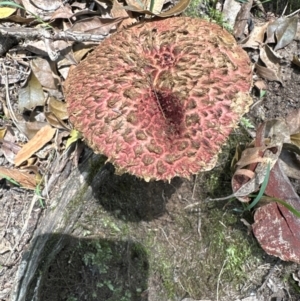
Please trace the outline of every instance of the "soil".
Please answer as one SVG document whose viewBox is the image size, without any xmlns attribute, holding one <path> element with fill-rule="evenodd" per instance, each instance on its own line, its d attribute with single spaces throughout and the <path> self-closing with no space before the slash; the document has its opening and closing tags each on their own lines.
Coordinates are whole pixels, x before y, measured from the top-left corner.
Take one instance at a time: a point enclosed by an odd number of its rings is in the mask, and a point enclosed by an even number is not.
<svg viewBox="0 0 300 301">
<path fill-rule="evenodd" d="M 300 300 L 300 265 L 283 261 L 268 255 L 261 249 L 247 225 L 253 222 L 252 213 L 240 213 L 244 207 L 237 201 L 226 201 L 206 202 L 207 197 L 215 198 L 231 194 L 231 176 L 230 163 L 237 145 L 252 141 L 248 131 L 241 127 L 233 132 L 223 150 L 215 169 L 195 176 L 191 180 L 176 178 L 169 183 L 159 181 L 147 183 L 129 175 L 115 175 L 113 165 L 103 163 L 103 158 L 92 155 L 86 147 L 80 165 L 66 181 L 61 179 L 46 201 L 44 209 L 32 193 L 16 187 L 4 180 L 0 181 L 0 300 L 59 300 L 63 301 L 100 300 L 120 301 L 217 300 L 229 301 L 234 300 L 277 300 Z M 254 105 L 246 116 L 255 126 L 267 119 L 287 116 L 291 110 L 299 107 L 300 95 L 300 69 L 290 63 L 293 55 L 300 54 L 300 30 L 292 43 L 278 52 L 283 57 L 282 72 L 284 76 L 283 84 L 269 81 L 266 96 L 261 100 L 253 90 Z M 185 207 L 196 202 L 200 203 L 190 211 Z M 293 181 L 296 190 L 300 193 L 300 182 Z M 254 60 L 256 53 L 249 52 L 250 57 Z"/>
</svg>

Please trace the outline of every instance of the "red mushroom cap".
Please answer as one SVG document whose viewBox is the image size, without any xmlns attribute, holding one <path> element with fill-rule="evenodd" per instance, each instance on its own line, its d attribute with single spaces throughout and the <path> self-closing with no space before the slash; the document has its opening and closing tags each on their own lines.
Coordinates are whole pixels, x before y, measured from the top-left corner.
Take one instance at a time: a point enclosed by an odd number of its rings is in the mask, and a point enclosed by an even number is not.
<svg viewBox="0 0 300 301">
<path fill-rule="evenodd" d="M 101 43 L 86 59 L 70 72 L 65 85 L 65 94 L 71 123 L 81 132 L 89 145 L 95 152 L 104 154 L 115 166 L 119 173 L 127 172 L 147 180 L 169 180 L 176 176 L 187 177 L 200 171 L 210 170 L 215 166 L 218 154 L 222 146 L 242 115 L 247 111 L 252 101 L 248 93 L 252 80 L 252 71 L 248 56 L 244 50 L 237 45 L 233 37 L 219 26 L 204 20 L 180 17 L 140 24 L 112 35 Z"/>
</svg>

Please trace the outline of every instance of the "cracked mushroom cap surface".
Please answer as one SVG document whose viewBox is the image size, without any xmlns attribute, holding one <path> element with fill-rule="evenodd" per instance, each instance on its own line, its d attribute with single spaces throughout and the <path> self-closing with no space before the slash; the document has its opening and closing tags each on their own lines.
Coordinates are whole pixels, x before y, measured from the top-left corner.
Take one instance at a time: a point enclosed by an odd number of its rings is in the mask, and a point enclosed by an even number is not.
<svg viewBox="0 0 300 301">
<path fill-rule="evenodd" d="M 204 20 L 181 17 L 177 17 L 135 25 L 128 29 L 115 33 L 101 43 L 88 57 L 69 73 L 65 86 L 65 94 L 70 121 L 76 129 L 82 133 L 85 140 L 94 151 L 106 155 L 115 166 L 118 173 L 126 172 L 147 180 L 169 180 L 175 176 L 188 177 L 201 171 L 207 171 L 215 166 L 218 154 L 232 130 L 237 124 L 243 114 L 247 112 L 252 100 L 248 94 L 252 80 L 252 70 L 248 56 L 229 33 L 217 25 Z"/>
</svg>

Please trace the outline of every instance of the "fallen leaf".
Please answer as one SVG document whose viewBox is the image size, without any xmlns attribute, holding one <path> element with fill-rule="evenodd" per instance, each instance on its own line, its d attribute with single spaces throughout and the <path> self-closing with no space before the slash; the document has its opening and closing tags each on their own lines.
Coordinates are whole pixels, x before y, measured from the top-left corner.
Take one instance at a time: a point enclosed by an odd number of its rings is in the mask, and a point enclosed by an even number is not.
<svg viewBox="0 0 300 301">
<path fill-rule="evenodd" d="M 280 82 L 283 86 L 283 84 L 281 80 L 280 75 L 276 74 L 275 71 L 259 65 L 257 64 L 255 64 L 256 73 L 261 77 L 270 81 L 276 81 Z"/>
<path fill-rule="evenodd" d="M 69 30 L 70 31 L 77 32 L 81 32 L 93 34 L 106 35 L 117 25 L 122 21 L 122 18 L 116 18 L 112 19 L 97 17 L 99 16 L 93 16 L 95 17 L 87 18 L 83 19 L 76 22 Z"/>
<path fill-rule="evenodd" d="M 48 53 L 45 44 L 45 42 L 41 40 L 37 41 L 29 41 L 24 48 L 29 51 L 41 56 L 46 57 L 48 57 Z M 71 51 L 73 42 L 72 42 L 60 40 L 58 41 L 54 41 L 52 44 L 54 49 L 62 54 L 69 53 L 67 52 Z"/>
<path fill-rule="evenodd" d="M 21 171 L 16 169 L 9 169 L 4 167 L 0 167 L 0 176 L 1 178 L 5 178 L 9 181 L 13 181 L 25 188 L 34 190 L 36 187 L 37 183 L 35 174 L 30 173 L 25 171 Z"/>
<path fill-rule="evenodd" d="M 126 10 L 124 6 L 116 0 L 113 0 L 113 5 L 110 13 L 113 18 L 119 18 L 117 17 L 123 18 L 122 22 L 119 24 L 118 29 L 119 30 L 120 30 L 127 27 L 133 25 L 131 24 L 137 23 L 137 19 L 132 17 L 132 13 L 130 10 Z"/>
<path fill-rule="evenodd" d="M 15 134 L 11 127 L 9 125 L 6 129 L 5 134 L 5 136 L 0 140 L 1 150 L 6 159 L 12 164 L 14 163 L 14 159 L 16 154 L 21 148 L 20 146 L 16 144 L 16 139 Z"/>
<path fill-rule="evenodd" d="M 155 14 L 159 14 L 165 1 L 163 0 L 159 0 L 155 1 L 151 0 L 128 0 L 126 1 L 127 5 L 125 7 L 130 10 L 130 8 L 133 8 L 133 11 L 141 12 L 142 11 L 147 11 L 151 12 Z"/>
<path fill-rule="evenodd" d="M 51 126 L 59 129 L 70 130 L 70 129 L 67 124 L 66 124 L 59 118 L 53 113 L 51 112 L 45 112 L 45 116 L 48 122 Z"/>
<path fill-rule="evenodd" d="M 285 17 L 281 17 L 271 22 L 270 22 L 267 28 L 267 37 L 265 42 L 268 43 L 275 43 L 275 34 L 276 30 L 282 21 L 282 19 Z"/>
<path fill-rule="evenodd" d="M 58 100 L 53 97 L 50 97 L 48 101 L 48 110 L 54 114 L 59 118 L 62 120 L 68 119 L 68 114 L 66 106 L 66 103 Z"/>
<path fill-rule="evenodd" d="M 32 3 L 37 7 L 45 11 L 53 11 L 59 8 L 62 4 L 61 0 L 50 0 L 52 1 L 46 0 L 31 0 Z"/>
<path fill-rule="evenodd" d="M 34 17 L 34 15 L 38 16 L 43 15 L 43 10 L 40 9 L 31 2 L 31 0 L 21 0 L 21 2 L 24 7 L 25 12 L 31 16 L 29 17 Z"/>
<path fill-rule="evenodd" d="M 43 106 L 44 104 L 44 99 L 45 99 L 43 90 L 42 86 L 36 77 L 33 72 L 32 72 L 28 81 L 25 87 L 24 87 L 19 90 L 18 101 L 19 109 L 22 113 L 25 109 L 31 110 L 31 109 L 36 107 L 37 106 Z"/>
<path fill-rule="evenodd" d="M 73 13 L 70 5 L 68 4 L 65 5 L 57 9 L 51 16 L 51 20 L 62 19 L 70 19 L 73 15 Z"/>
<path fill-rule="evenodd" d="M 255 177 L 259 173 L 258 169 L 261 163 L 255 162 L 255 157 L 258 157 L 258 162 L 266 156 L 270 158 L 273 165 L 269 174 L 269 179 L 264 193 L 268 196 L 263 198 L 274 200 L 267 204 L 260 203 L 262 206 L 256 209 L 254 216 L 254 223 L 252 226 L 253 232 L 258 241 L 263 249 L 270 255 L 276 256 L 283 260 L 300 263 L 300 219 L 294 215 L 291 209 L 285 207 L 289 206 L 294 210 L 300 211 L 300 199 L 287 176 L 283 171 L 282 156 L 284 148 L 289 145 L 292 149 L 297 147 L 290 143 L 290 135 L 288 123 L 283 119 L 272 119 L 262 124 L 257 130 L 253 150 L 247 149 L 243 153 L 244 160 L 243 164 L 248 169 L 254 173 Z M 240 183 L 233 178 L 233 190 L 237 189 Z M 298 148 L 295 150 L 300 153 Z M 286 206 L 283 206 L 283 200 Z M 248 184 L 246 183 L 242 187 Z"/>
<path fill-rule="evenodd" d="M 33 121 L 27 122 L 23 121 L 25 122 L 20 122 L 18 123 L 18 127 L 22 132 L 28 139 L 32 139 L 40 129 L 47 125 L 47 122 L 39 121 Z"/>
<path fill-rule="evenodd" d="M 0 131 L 0 139 L 4 139 L 5 133 L 6 135 L 7 128 L 6 127 L 2 128 L 1 126 Z"/>
<path fill-rule="evenodd" d="M 248 48 L 257 49 L 263 44 L 264 40 L 264 38 L 269 22 L 266 23 L 257 25 L 256 25 L 248 37 L 243 40 L 240 45 L 244 48 Z"/>
<path fill-rule="evenodd" d="M 58 80 L 55 75 L 53 63 L 44 58 L 39 57 L 34 59 L 31 62 L 31 67 L 33 72 L 40 83 L 44 88 L 53 89 L 57 89 L 58 84 Z"/>
<path fill-rule="evenodd" d="M 3 19 L 8 17 L 12 15 L 16 10 L 16 8 L 8 7 L 0 7 L 0 19 Z"/>
<path fill-rule="evenodd" d="M 286 46 L 291 42 L 292 42 L 296 34 L 297 30 L 298 17 L 296 14 L 295 16 L 288 18 L 283 17 L 281 18 L 282 20 L 276 29 L 275 33 L 277 39 L 277 43 L 274 49 L 275 51 L 282 48 Z"/>
<path fill-rule="evenodd" d="M 249 202 L 249 198 L 248 195 L 258 190 L 259 187 L 263 182 L 265 178 L 268 164 L 270 164 L 271 172 L 273 167 L 276 163 L 280 155 L 284 142 L 289 142 L 289 133 L 288 128 L 284 120 L 278 119 L 270 120 L 262 124 L 257 131 L 257 135 L 264 135 L 264 140 L 261 144 L 256 143 L 253 147 L 246 148 L 242 153 L 240 160 L 236 164 L 237 168 L 232 178 L 232 188 L 234 192 L 234 196 L 242 202 Z"/>
<path fill-rule="evenodd" d="M 82 138 L 82 137 L 81 133 L 76 130 L 73 129 L 70 134 L 70 138 L 67 141 L 66 145 L 66 149 L 68 149 L 69 146 L 73 143 Z"/>
<path fill-rule="evenodd" d="M 157 14 L 151 11 L 142 5 L 131 5 L 123 6 L 124 9 L 135 12 L 138 12 L 142 14 L 155 15 L 159 17 L 165 18 L 167 17 L 176 16 L 183 12 L 188 6 L 189 5 L 191 0 L 180 0 L 179 2 L 170 9 L 164 12 L 159 13 Z"/>
<path fill-rule="evenodd" d="M 14 161 L 16 166 L 20 165 L 34 154 L 34 153 L 40 149 L 52 139 L 56 131 L 57 130 L 48 125 L 46 125 L 46 126 L 39 130 L 36 134 L 28 143 L 24 145 L 20 151 L 17 154 Z"/>
<path fill-rule="evenodd" d="M 280 60 L 269 46 L 265 44 L 264 46 L 260 48 L 260 55 L 259 53 L 260 58 L 269 70 L 273 71 L 275 75 L 279 78 L 281 78 L 281 71 Z"/>
<path fill-rule="evenodd" d="M 16 15 L 12 15 L 6 18 L 6 20 L 7 20 L 18 23 L 25 24 L 29 24 L 36 20 L 36 19 L 31 17 L 27 18 L 21 17 L 23 16 Z"/>
<path fill-rule="evenodd" d="M 163 18 L 167 17 L 176 16 L 183 12 L 189 5 L 191 0 L 180 0 L 175 6 L 165 12 L 163 12 L 157 15 L 158 16 Z"/>
<path fill-rule="evenodd" d="M 294 152 L 287 150 L 284 144 L 282 151 L 280 155 L 280 159 L 279 161 L 280 167 L 284 173 L 286 175 L 290 178 L 296 179 L 300 179 L 300 162 L 297 156 Z"/>
<path fill-rule="evenodd" d="M 294 214 L 282 205 L 275 202 L 272 202 L 257 209 L 254 215 L 254 224 L 252 225 L 253 233 L 263 249 L 270 255 L 276 256 L 285 261 L 292 261 L 300 264 L 300 219 L 294 216 Z M 277 163 L 270 174 L 269 182 L 266 189 L 265 193 L 270 196 L 283 200 L 297 210 L 300 211 L 300 199 L 286 175 L 281 170 L 279 163 Z"/>
<path fill-rule="evenodd" d="M 262 90 L 266 90 L 267 88 L 267 86 L 264 81 L 260 80 L 259 80 L 255 82 L 254 85 L 257 89 L 261 91 Z"/>
<path fill-rule="evenodd" d="M 298 56 L 294 55 L 293 58 L 292 63 L 298 66 L 299 68 L 300 66 L 300 60 Z"/>
</svg>

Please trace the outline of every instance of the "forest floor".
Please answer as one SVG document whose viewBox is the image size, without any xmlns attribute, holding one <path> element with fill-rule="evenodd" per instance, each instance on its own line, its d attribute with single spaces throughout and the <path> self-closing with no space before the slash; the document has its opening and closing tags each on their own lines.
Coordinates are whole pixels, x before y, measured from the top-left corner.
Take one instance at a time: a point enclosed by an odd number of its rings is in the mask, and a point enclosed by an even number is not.
<svg viewBox="0 0 300 301">
<path fill-rule="evenodd" d="M 36 40 L 26 40 L 29 35 L 27 31 L 21 49 L 19 40 L 13 41 L 9 51 L 5 50 L 1 58 L 1 125 L 3 129 L 0 158 L 1 175 L 5 174 L 0 183 L 0 300 L 79 301 L 83 300 L 138 301 L 239 301 L 300 300 L 300 264 L 283 261 L 266 253 L 260 246 L 251 230 L 254 211 L 245 211 L 239 200 L 207 201 L 207 197 L 216 198 L 232 194 L 231 182 L 232 176 L 231 164 L 237 145 L 245 146 L 253 140 L 258 125 L 273 118 L 289 118 L 291 111 L 300 108 L 300 65 L 295 64 L 295 57 L 300 57 L 300 22 L 297 13 L 297 30 L 289 43 L 276 51 L 281 63 L 270 61 L 272 72 L 260 77 L 255 73 L 254 82 L 261 82 L 251 92 L 254 103 L 245 117 L 246 122 L 232 132 L 214 170 L 196 175 L 190 180 L 175 177 L 169 184 L 161 181 L 148 183 L 128 174 L 116 175 L 111 164 L 104 165 L 101 156 L 92 156 L 88 164 L 94 174 L 105 170 L 105 175 L 97 185 L 92 185 L 91 199 L 84 198 L 67 233 L 51 232 L 51 239 L 46 241 L 46 249 L 56 249 L 55 256 L 42 258 L 23 298 L 17 287 L 20 283 L 19 275 L 28 252 L 33 252 L 36 236 L 41 225 L 52 222 L 49 216 L 58 208 L 56 201 L 61 187 L 72 184 L 74 163 L 90 155 L 88 148 L 79 142 L 75 151 L 64 153 L 66 143 L 71 135 L 64 108 L 56 102 L 63 99 L 60 82 L 65 76 L 65 68 L 75 58 L 80 60 L 92 46 L 81 46 L 58 61 L 50 61 L 47 57 L 48 49 L 35 45 Z M 18 132 L 20 128 L 30 140 L 46 124 L 58 130 L 56 149 L 60 155 L 55 157 L 51 150 L 52 138 L 41 142 L 41 149 L 31 162 L 31 156 L 16 166 L 15 157 L 25 139 Z M 1 23 L 5 26 L 35 29 L 31 24 L 41 10 L 50 15 L 43 0 L 37 1 L 32 9 L 26 1 L 20 3 L 27 8 L 25 15 L 18 8 Z M 38 95 L 41 89 L 56 99 L 47 105 L 48 114 L 44 114 L 44 104 L 36 103 L 36 109 L 23 112 L 17 104 L 21 89 L 26 93 Z M 62 28 L 61 18 L 68 18 L 76 8 L 79 12 L 86 8 L 82 2 L 59 12 L 53 8 L 51 26 Z M 259 47 L 245 47 L 253 64 L 259 62 L 261 53 Z M 10 109 L 11 105 L 26 122 L 16 128 Z M 267 23 L 272 12 L 268 11 L 264 17 L 253 17 L 254 25 Z M 36 177 L 40 177 L 49 184 L 46 190 L 37 185 Z M 78 25 L 78 32 L 85 27 L 92 28 L 91 20 L 84 19 L 86 25 Z M 292 184 L 296 192 L 300 194 L 300 181 L 293 179 Z M 114 24 L 102 25 L 96 28 L 109 32 Z M 29 172 L 24 176 L 19 167 L 24 161 Z M 57 45 L 63 51 L 75 45 Z M 24 91 L 24 80 L 29 83 L 29 91 Z M 13 169 L 15 173 L 5 173 L 5 169 Z M 270 80 L 270 76 L 275 76 L 277 80 Z M 279 18 L 273 13 L 272 18 Z M 14 180 L 22 185 L 15 185 Z"/>
</svg>

